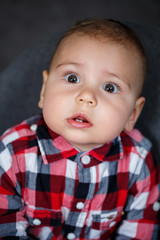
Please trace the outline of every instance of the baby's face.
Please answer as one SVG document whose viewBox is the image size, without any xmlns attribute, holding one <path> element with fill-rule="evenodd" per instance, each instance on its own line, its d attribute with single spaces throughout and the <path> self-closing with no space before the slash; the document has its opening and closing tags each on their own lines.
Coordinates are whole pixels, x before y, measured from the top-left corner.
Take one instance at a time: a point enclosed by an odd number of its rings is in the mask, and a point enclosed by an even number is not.
<svg viewBox="0 0 160 240">
<path fill-rule="evenodd" d="M 44 82 L 41 94 L 41 100 L 38 105 L 43 109 L 44 118 L 49 128 L 58 134 L 62 135 L 67 141 L 75 147 L 83 151 L 86 151 L 94 147 L 110 142 L 120 134 L 122 130 L 131 131 L 140 113 L 144 103 L 143 97 L 137 99 L 138 83 L 140 79 L 139 69 L 135 57 L 122 46 L 101 41 L 88 37 L 75 36 L 70 37 L 63 42 L 55 54 L 50 72 L 43 71 Z"/>
</svg>

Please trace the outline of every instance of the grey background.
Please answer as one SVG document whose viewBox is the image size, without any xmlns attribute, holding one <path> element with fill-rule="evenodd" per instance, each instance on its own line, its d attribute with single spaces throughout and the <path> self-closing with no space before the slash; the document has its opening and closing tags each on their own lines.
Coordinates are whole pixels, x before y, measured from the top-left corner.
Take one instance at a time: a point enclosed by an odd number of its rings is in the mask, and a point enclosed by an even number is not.
<svg viewBox="0 0 160 240">
<path fill-rule="evenodd" d="M 127 21 L 137 22 L 155 26 L 160 26 L 160 0 L 80 0 L 9 0 L 0 0 L 0 73 L 19 55 L 30 46 L 38 41 L 55 32 L 60 31 L 69 27 L 77 20 L 85 18 L 96 17 L 101 17 L 112 18 Z"/>
</svg>

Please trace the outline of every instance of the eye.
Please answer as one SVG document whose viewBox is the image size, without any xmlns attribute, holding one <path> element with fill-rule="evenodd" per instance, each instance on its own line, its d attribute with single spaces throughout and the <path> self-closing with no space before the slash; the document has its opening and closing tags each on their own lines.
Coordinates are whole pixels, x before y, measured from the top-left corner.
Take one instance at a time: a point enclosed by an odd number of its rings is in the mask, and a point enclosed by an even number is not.
<svg viewBox="0 0 160 240">
<path fill-rule="evenodd" d="M 119 89 L 118 90 L 118 86 L 112 83 L 108 83 L 103 86 L 103 90 L 104 90 L 110 93 L 117 93 Z"/>
<path fill-rule="evenodd" d="M 79 83 L 80 81 L 77 75 L 73 74 L 68 74 L 65 78 L 67 82 L 72 83 Z"/>
</svg>

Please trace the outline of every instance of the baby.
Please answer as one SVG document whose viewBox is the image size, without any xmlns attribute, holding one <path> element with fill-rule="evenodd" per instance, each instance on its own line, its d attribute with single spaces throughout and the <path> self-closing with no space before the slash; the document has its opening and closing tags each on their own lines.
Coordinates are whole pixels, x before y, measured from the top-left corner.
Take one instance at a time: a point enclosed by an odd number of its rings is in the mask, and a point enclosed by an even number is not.
<svg viewBox="0 0 160 240">
<path fill-rule="evenodd" d="M 43 71 L 43 83 L 40 97 L 39 106 L 42 110 L 42 114 L 31 118 L 5 132 L 1 138 L 0 147 L 0 239 L 39 239 L 43 240 L 80 239 L 86 240 L 103 239 L 141 239 L 146 240 L 158 238 L 158 213 L 160 208 L 159 197 L 159 174 L 151 153 L 151 144 L 134 126 L 142 110 L 146 99 L 141 95 L 147 68 L 147 61 L 145 53 L 141 44 L 134 33 L 126 26 L 118 21 L 102 19 L 92 19 L 79 22 L 72 27 L 59 42 L 50 64 L 49 70 Z"/>
</svg>

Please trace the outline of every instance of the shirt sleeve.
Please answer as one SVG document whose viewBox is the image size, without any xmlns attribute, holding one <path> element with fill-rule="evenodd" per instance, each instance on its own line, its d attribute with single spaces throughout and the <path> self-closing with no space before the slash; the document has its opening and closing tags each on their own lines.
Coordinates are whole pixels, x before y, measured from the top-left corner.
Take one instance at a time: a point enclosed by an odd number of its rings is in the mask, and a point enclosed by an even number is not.
<svg viewBox="0 0 160 240">
<path fill-rule="evenodd" d="M 21 199 L 22 194 L 21 192 L 22 190 L 18 181 L 17 178 L 18 175 L 20 180 L 20 176 L 18 168 L 16 161 L 16 158 L 14 154 L 10 154 L 12 153 L 12 146 L 8 145 L 7 148 L 0 140 L 0 239 L 32 239 L 27 236 L 26 230 L 28 225 L 27 221 L 24 217 L 25 207 L 22 198 Z"/>
<path fill-rule="evenodd" d="M 133 239 L 140 240 L 144 239 L 149 240 L 154 239 L 158 239 L 158 233 L 160 225 L 159 219 L 160 215 L 160 184 L 159 186 L 160 179 L 158 167 L 154 164 L 154 160 L 150 151 L 142 165 L 140 160 L 134 170 L 134 174 L 130 174 L 130 183 L 127 201 L 125 208 L 125 212 L 123 220 L 117 231 L 115 239 L 118 240 L 123 240 L 127 239 L 128 240 Z"/>
</svg>

